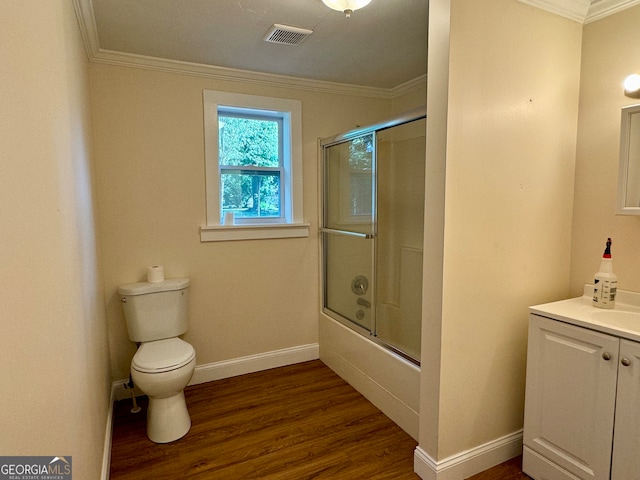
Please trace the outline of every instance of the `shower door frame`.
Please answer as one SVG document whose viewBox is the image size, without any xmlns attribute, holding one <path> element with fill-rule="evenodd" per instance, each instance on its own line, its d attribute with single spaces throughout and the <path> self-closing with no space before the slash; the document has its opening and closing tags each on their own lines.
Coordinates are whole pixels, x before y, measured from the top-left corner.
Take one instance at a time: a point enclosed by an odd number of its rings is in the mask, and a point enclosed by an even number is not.
<svg viewBox="0 0 640 480">
<path fill-rule="evenodd" d="M 377 320 L 376 301 L 377 280 L 376 271 L 377 245 L 377 196 L 378 192 L 377 157 L 377 132 L 383 130 L 426 118 L 426 108 L 422 107 L 404 113 L 389 120 L 364 127 L 360 127 L 345 133 L 319 140 L 320 169 L 319 182 L 319 193 L 321 197 L 319 217 L 320 221 L 319 234 L 320 238 L 321 266 L 322 277 L 321 282 L 321 312 L 342 324 L 373 342 L 415 365 L 420 366 L 420 360 L 385 341 L 376 335 L 376 324 Z M 373 134 L 373 146 L 374 152 L 372 166 L 372 174 L 374 179 L 372 187 L 372 218 L 373 228 L 371 234 L 326 228 L 327 198 L 325 187 L 327 183 L 326 152 L 327 148 L 364 136 Z M 325 239 L 327 234 L 342 235 L 351 235 L 371 240 L 373 243 L 371 263 L 371 275 L 370 288 L 372 288 L 371 299 L 372 324 L 370 329 L 365 328 L 354 321 L 334 311 L 327 307 L 327 290 L 326 286 L 327 272 L 327 243 Z"/>
</svg>

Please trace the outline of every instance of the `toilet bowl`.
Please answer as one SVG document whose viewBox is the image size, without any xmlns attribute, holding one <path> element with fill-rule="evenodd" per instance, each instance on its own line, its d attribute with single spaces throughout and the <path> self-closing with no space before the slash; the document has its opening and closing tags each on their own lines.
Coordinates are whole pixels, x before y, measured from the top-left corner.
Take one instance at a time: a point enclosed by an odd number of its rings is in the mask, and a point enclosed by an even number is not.
<svg viewBox="0 0 640 480">
<path fill-rule="evenodd" d="M 149 397 L 147 420 L 147 434 L 152 441 L 158 443 L 167 443 L 179 439 L 189 431 L 191 424 L 183 391 L 193 375 L 196 361 L 194 348 L 179 337 L 187 332 L 188 322 L 188 304 L 190 279 L 186 278 L 166 279 L 161 282 L 142 282 L 124 285 L 119 287 L 129 339 L 140 345 L 131 363 L 131 376 L 134 384 Z"/>
<path fill-rule="evenodd" d="M 147 414 L 147 434 L 150 440 L 156 443 L 168 443 L 183 437 L 190 430 L 191 422 L 185 400 L 184 389 L 192 377 L 196 363 L 195 349 L 189 344 L 178 337 L 142 343 L 133 358 L 131 365 L 131 373 L 134 384 L 149 397 L 149 402 Z"/>
</svg>

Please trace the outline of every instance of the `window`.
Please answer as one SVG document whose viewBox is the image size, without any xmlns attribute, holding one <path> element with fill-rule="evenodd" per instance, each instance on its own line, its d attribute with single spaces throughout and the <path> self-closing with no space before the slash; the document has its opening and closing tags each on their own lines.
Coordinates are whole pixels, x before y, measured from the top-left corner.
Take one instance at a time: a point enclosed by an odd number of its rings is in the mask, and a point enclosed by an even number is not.
<svg viewBox="0 0 640 480">
<path fill-rule="evenodd" d="M 373 133 L 329 145 L 325 148 L 324 175 L 325 175 L 326 199 L 325 210 L 327 214 L 325 225 L 338 230 L 350 229 L 349 225 L 371 223 L 373 219 L 375 191 L 374 158 L 375 143 Z"/>
<path fill-rule="evenodd" d="M 373 212 L 372 208 L 373 204 L 373 183 L 374 179 L 373 170 L 373 146 L 374 140 L 373 133 L 365 136 L 356 138 L 349 142 L 349 161 L 348 159 L 349 171 L 348 200 L 345 217 L 350 222 L 354 223 L 371 222 Z"/>
<path fill-rule="evenodd" d="M 308 225 L 302 223 L 302 156 L 301 133 L 301 103 L 296 100 L 282 99 L 204 90 L 204 112 L 207 212 L 207 225 L 201 228 L 201 241 L 207 241 L 308 236 Z"/>
<path fill-rule="evenodd" d="M 283 198 L 281 184 L 284 178 L 283 145 L 283 118 L 278 114 L 271 116 L 270 112 L 254 111 L 247 113 L 228 108 L 218 107 L 219 148 L 218 163 L 220 173 L 221 219 L 231 213 L 237 222 L 261 223 L 267 221 L 284 222 Z"/>
</svg>

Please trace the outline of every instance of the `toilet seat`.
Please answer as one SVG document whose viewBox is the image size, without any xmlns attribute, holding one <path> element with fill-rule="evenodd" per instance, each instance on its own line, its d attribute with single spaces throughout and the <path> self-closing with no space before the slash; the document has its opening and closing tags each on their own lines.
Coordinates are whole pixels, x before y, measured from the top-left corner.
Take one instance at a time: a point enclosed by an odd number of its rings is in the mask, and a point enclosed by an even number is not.
<svg viewBox="0 0 640 480">
<path fill-rule="evenodd" d="M 162 373 L 178 369 L 186 365 L 195 358 L 195 351 L 192 345 L 177 337 L 173 338 L 142 343 L 134 356 L 131 364 L 132 368 L 142 373 Z"/>
</svg>

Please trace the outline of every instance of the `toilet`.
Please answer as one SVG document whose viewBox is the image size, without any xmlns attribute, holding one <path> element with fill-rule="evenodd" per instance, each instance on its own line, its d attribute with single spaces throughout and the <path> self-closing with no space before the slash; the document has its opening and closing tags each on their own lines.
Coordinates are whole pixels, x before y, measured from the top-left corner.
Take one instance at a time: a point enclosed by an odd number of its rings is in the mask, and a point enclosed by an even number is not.
<svg viewBox="0 0 640 480">
<path fill-rule="evenodd" d="M 142 282 L 119 286 L 129 338 L 140 345 L 132 360 L 131 373 L 134 384 L 149 397 L 147 417 L 147 434 L 150 440 L 156 443 L 167 443 L 177 440 L 187 434 L 191 426 L 191 421 L 184 395 L 184 390 L 194 373 L 196 358 L 194 347 L 180 338 L 188 329 L 188 296 L 189 278 L 167 279 L 158 283 Z"/>
</svg>

